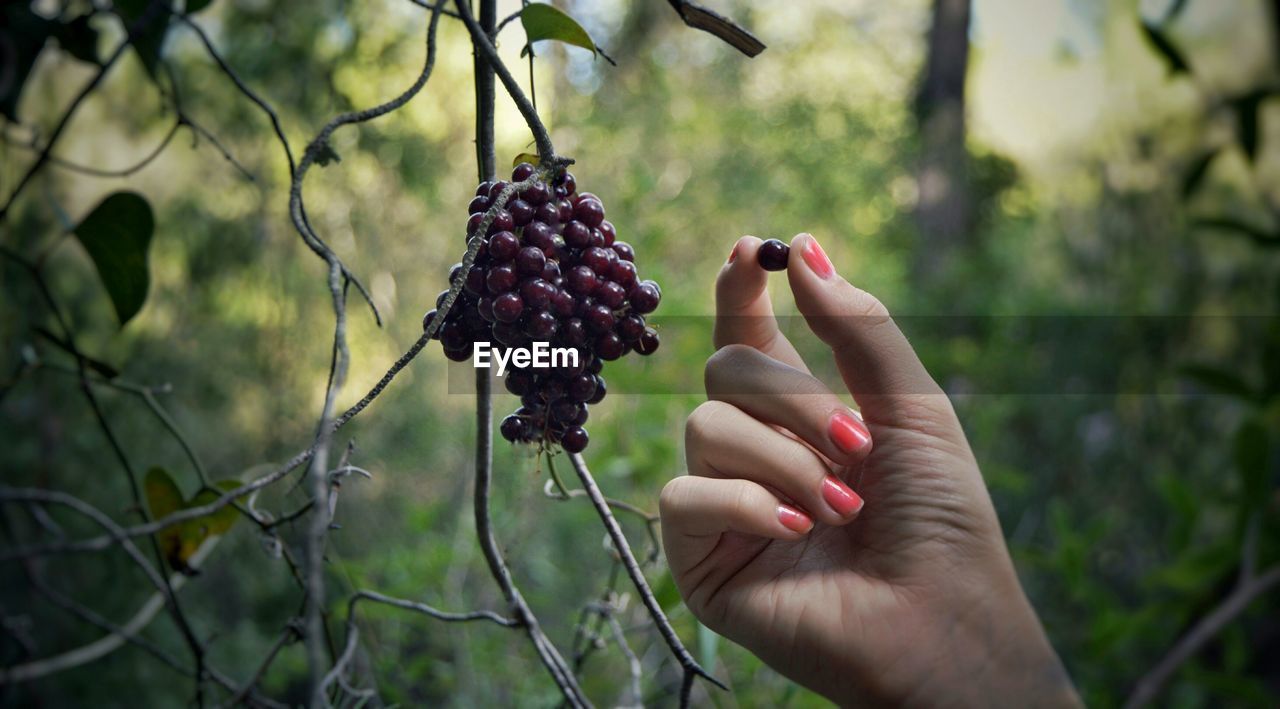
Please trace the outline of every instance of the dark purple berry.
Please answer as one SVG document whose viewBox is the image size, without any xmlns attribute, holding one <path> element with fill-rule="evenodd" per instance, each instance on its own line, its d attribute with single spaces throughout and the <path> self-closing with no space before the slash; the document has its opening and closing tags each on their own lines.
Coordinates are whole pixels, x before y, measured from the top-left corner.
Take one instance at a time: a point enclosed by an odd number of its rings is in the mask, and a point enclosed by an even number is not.
<svg viewBox="0 0 1280 709">
<path fill-rule="evenodd" d="M 592 246 L 583 251 L 580 262 L 598 274 L 608 273 L 611 263 L 606 249 Z"/>
<path fill-rule="evenodd" d="M 487 196 L 477 196 L 469 203 L 468 210 L 468 214 L 482 213 L 488 210 L 491 206 L 491 202 Z"/>
<path fill-rule="evenodd" d="M 632 314 L 622 318 L 617 322 L 616 330 L 622 340 L 627 343 L 634 343 L 645 333 L 645 322 L 644 318 L 638 315 Z"/>
<path fill-rule="evenodd" d="M 635 344 L 635 350 L 640 354 L 646 356 L 651 354 L 658 349 L 660 342 L 658 333 L 652 328 L 647 328 L 639 339 Z"/>
<path fill-rule="evenodd" d="M 585 314 L 584 321 L 588 326 L 598 332 L 606 332 L 612 330 L 615 322 L 615 319 L 609 307 L 601 303 L 594 306 Z"/>
<path fill-rule="evenodd" d="M 495 234 L 499 232 L 512 230 L 515 226 L 513 218 L 509 211 L 503 209 L 496 212 L 488 230 L 488 234 Z"/>
<path fill-rule="evenodd" d="M 541 222 L 548 224 L 556 224 L 560 223 L 559 212 L 557 205 L 551 202 L 546 202 L 537 207 L 535 214 L 535 220 Z"/>
<path fill-rule="evenodd" d="M 520 249 L 519 239 L 510 231 L 495 233 L 488 239 L 488 253 L 492 260 L 499 263 L 512 260 Z"/>
<path fill-rule="evenodd" d="M 532 278 L 524 281 L 520 287 L 520 294 L 525 305 L 529 308 L 535 310 L 543 310 L 549 305 L 551 298 L 555 291 L 555 287 L 540 278 Z"/>
<path fill-rule="evenodd" d="M 488 296 L 482 296 L 477 301 L 476 310 L 483 321 L 490 323 L 495 321 L 496 317 L 493 311 L 493 299 Z"/>
<path fill-rule="evenodd" d="M 532 390 L 534 383 L 534 375 L 529 370 L 513 369 L 506 375 L 504 384 L 509 392 L 517 396 L 522 396 Z"/>
<path fill-rule="evenodd" d="M 596 388 L 596 379 L 595 375 L 584 372 L 571 378 L 566 388 L 567 396 L 571 399 L 578 402 L 586 402 L 595 394 Z"/>
<path fill-rule="evenodd" d="M 598 285 L 598 280 L 595 273 L 589 268 L 585 266 L 579 265 L 571 269 L 566 276 L 566 281 L 571 292 L 581 295 L 587 295 L 593 292 Z"/>
<path fill-rule="evenodd" d="M 514 289 L 517 283 L 518 278 L 515 269 L 509 265 L 500 265 L 489 269 L 486 278 L 486 285 L 489 292 L 495 295 L 506 293 Z"/>
<path fill-rule="evenodd" d="M 465 292 L 473 296 L 478 297 L 486 294 L 486 274 L 485 270 L 474 265 L 467 274 L 464 285 Z"/>
<path fill-rule="evenodd" d="M 589 245 L 591 238 L 591 230 L 584 223 L 577 221 L 570 221 L 565 225 L 563 234 L 566 245 L 575 248 L 583 248 Z"/>
<path fill-rule="evenodd" d="M 492 200 L 496 200 L 503 190 L 507 187 L 509 183 L 502 181 L 495 181 L 491 186 L 488 195 Z"/>
<path fill-rule="evenodd" d="M 588 338 L 586 327 L 580 318 L 571 318 L 566 320 L 561 328 L 560 333 L 561 340 L 566 344 L 573 346 L 580 346 L 586 344 Z"/>
<path fill-rule="evenodd" d="M 475 196 L 488 196 L 493 184 L 491 181 L 487 181 L 480 183 L 475 192 Z"/>
<path fill-rule="evenodd" d="M 634 262 L 635 259 L 633 247 L 628 243 L 624 241 L 615 241 L 611 246 L 620 259 L 630 262 Z"/>
<path fill-rule="evenodd" d="M 576 181 L 572 173 L 566 171 L 557 177 L 556 185 L 565 189 L 567 194 L 573 194 L 576 190 Z"/>
<path fill-rule="evenodd" d="M 767 271 L 781 271 L 787 269 L 790 247 L 779 239 L 769 239 L 762 243 L 757 253 L 757 259 L 760 266 Z"/>
<path fill-rule="evenodd" d="M 596 339 L 596 353 L 602 360 L 611 361 L 618 359 L 624 353 L 625 345 L 616 333 L 611 332 L 607 332 Z"/>
<path fill-rule="evenodd" d="M 625 288 L 617 283 L 610 281 L 604 281 L 598 287 L 594 293 L 594 297 L 601 303 L 611 309 L 617 309 L 621 307 L 626 299 L 627 292 Z"/>
<path fill-rule="evenodd" d="M 553 244 L 555 235 L 554 231 L 544 223 L 539 221 L 535 221 L 526 226 L 523 231 L 524 244 L 545 250 Z"/>
<path fill-rule="evenodd" d="M 422 321 L 424 334 L 428 330 L 435 319 L 438 313 L 437 309 L 432 309 L 425 314 Z M 438 330 L 433 339 L 439 339 L 439 333 Z"/>
<path fill-rule="evenodd" d="M 558 328 L 558 322 L 554 315 L 546 311 L 538 311 L 530 315 L 526 321 L 524 330 L 527 335 L 536 341 L 549 341 L 555 334 Z"/>
<path fill-rule="evenodd" d="M 515 199 L 508 203 L 506 208 L 512 218 L 513 222 L 516 227 L 520 227 L 529 223 L 534 217 L 535 212 L 533 206 L 521 199 Z"/>
<path fill-rule="evenodd" d="M 482 213 L 475 213 L 470 216 L 467 223 L 466 233 L 468 238 L 476 234 L 485 215 Z"/>
<path fill-rule="evenodd" d="M 647 314 L 653 312 L 659 304 L 661 296 L 657 286 L 651 281 L 646 280 L 635 286 L 629 294 L 631 305 L 634 311 L 641 314 Z"/>
<path fill-rule="evenodd" d="M 571 202 L 567 199 L 559 199 L 557 203 L 559 222 L 563 223 L 567 223 L 573 218 L 574 208 Z"/>
<path fill-rule="evenodd" d="M 522 162 L 515 167 L 512 173 L 512 182 L 523 182 L 533 175 L 535 171 L 535 167 L 531 164 L 527 162 Z"/>
<path fill-rule="evenodd" d="M 552 295 L 550 304 L 553 312 L 558 316 L 562 318 L 566 318 L 572 316 L 576 308 L 576 302 L 572 295 L 563 289 L 557 288 Z"/>
<path fill-rule="evenodd" d="M 599 228 L 604 237 L 606 246 L 612 246 L 616 241 L 616 230 L 613 224 L 607 220 L 603 220 L 600 225 Z"/>
<path fill-rule="evenodd" d="M 637 282 L 637 271 L 633 262 L 620 258 L 611 265 L 608 272 L 610 280 L 616 283 L 625 289 L 628 289 Z"/>
<path fill-rule="evenodd" d="M 561 274 L 559 263 L 553 260 L 546 260 L 540 275 L 543 280 L 553 283 L 560 278 Z"/>
<path fill-rule="evenodd" d="M 560 439 L 560 444 L 565 451 L 572 454 L 580 453 L 589 445 L 589 437 L 585 429 L 580 426 L 574 426 L 565 430 Z"/>
<path fill-rule="evenodd" d="M 542 182 L 537 182 L 533 185 L 520 193 L 521 198 L 536 208 L 550 201 L 553 197 L 553 191 L 549 186 Z"/>
<path fill-rule="evenodd" d="M 547 262 L 546 256 L 542 249 L 532 246 L 526 246 L 519 251 L 515 258 L 515 264 L 517 272 L 524 275 L 540 275 Z"/>
<path fill-rule="evenodd" d="M 520 295 L 513 292 L 507 292 L 494 298 L 492 308 L 496 320 L 505 323 L 514 323 L 519 319 L 524 309 L 524 303 Z"/>
<path fill-rule="evenodd" d="M 515 415 L 509 415 L 503 419 L 500 425 L 500 430 L 502 437 L 511 442 L 518 442 L 523 440 L 526 436 L 526 424 L 524 420 Z"/>
</svg>

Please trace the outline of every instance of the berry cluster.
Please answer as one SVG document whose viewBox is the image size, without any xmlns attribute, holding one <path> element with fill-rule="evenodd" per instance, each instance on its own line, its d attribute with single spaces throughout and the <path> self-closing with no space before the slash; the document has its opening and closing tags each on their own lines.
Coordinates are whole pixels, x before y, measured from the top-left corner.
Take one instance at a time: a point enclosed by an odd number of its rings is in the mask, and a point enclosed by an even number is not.
<svg viewBox="0 0 1280 709">
<path fill-rule="evenodd" d="M 473 264 L 465 276 L 462 290 L 436 333 L 449 360 L 460 361 L 470 358 L 476 342 L 492 342 L 495 347 L 517 348 L 540 342 L 577 351 L 577 366 L 514 367 L 504 376 L 507 390 L 521 398 L 521 407 L 501 421 L 500 432 L 508 441 L 556 444 L 573 454 L 587 447 L 587 405 L 603 400 L 607 388 L 600 374 L 603 364 L 634 350 L 645 356 L 657 350 L 660 336 L 644 319 L 658 307 L 662 291 L 653 280 L 639 280 L 631 245 L 618 239 L 599 198 L 588 192 L 577 192 L 573 174 L 561 170 L 547 182 L 532 164 L 522 163 L 513 170 L 512 180 L 480 183 L 469 206 L 468 243 L 489 222 Z M 461 262 L 451 269 L 450 284 L 464 277 Z M 439 311 L 432 309 L 424 318 L 423 327 L 428 330 Z M 443 307 L 447 291 L 440 293 L 436 307 Z"/>
</svg>

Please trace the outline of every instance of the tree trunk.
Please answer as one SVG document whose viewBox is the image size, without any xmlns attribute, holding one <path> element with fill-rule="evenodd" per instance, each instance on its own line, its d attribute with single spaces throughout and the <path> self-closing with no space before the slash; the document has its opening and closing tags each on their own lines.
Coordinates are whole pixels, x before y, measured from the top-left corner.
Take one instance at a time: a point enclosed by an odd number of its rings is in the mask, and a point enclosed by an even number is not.
<svg viewBox="0 0 1280 709">
<path fill-rule="evenodd" d="M 919 237 L 913 266 L 916 282 L 923 284 L 942 274 L 949 260 L 972 241 L 973 214 L 968 186 L 965 117 L 965 85 L 969 48 L 968 34 L 971 9 L 970 0 L 934 0 L 932 24 L 928 36 L 927 57 L 916 100 L 920 150 L 920 158 L 917 170 L 918 196 L 916 215 Z"/>
</svg>

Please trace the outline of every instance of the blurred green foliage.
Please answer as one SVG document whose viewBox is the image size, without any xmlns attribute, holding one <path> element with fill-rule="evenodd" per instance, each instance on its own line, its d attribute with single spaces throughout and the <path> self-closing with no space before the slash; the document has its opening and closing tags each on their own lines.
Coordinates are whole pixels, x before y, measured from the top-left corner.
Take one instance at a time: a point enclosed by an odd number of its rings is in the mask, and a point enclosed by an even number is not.
<svg viewBox="0 0 1280 709">
<path fill-rule="evenodd" d="M 1280 164 L 1273 106 L 1249 87 L 1275 85 L 1275 47 L 1265 41 L 1256 60 L 1228 39 L 1258 8 L 1243 2 L 1196 21 L 1196 0 L 1183 21 L 1141 24 L 1136 1 L 1083 13 L 1098 66 L 1141 101 L 1105 101 L 1089 131 L 1045 155 L 1003 149 L 980 118 L 1004 111 L 975 92 L 972 182 L 980 220 L 979 244 L 936 283 L 911 282 L 914 133 L 910 105 L 927 5 L 813 2 L 729 7 L 771 46 L 754 61 L 685 26 L 661 3 L 564 3 L 619 66 L 568 49 L 540 46 L 535 70 L 538 104 L 583 188 L 602 195 L 622 238 L 636 245 L 642 272 L 664 284 L 663 316 L 710 315 L 712 279 L 737 235 L 818 234 L 841 271 L 899 312 L 922 356 L 952 394 L 987 479 L 1025 584 L 1067 666 L 1090 705 L 1115 706 L 1182 633 L 1228 592 L 1239 572 L 1241 543 L 1252 518 L 1260 524 L 1259 564 L 1279 561 L 1277 483 L 1280 444 L 1277 250 L 1256 243 L 1276 236 L 1274 176 Z M 250 183 L 205 139 L 179 140 L 137 176 L 110 180 L 48 170 L 14 207 L 0 240 L 26 255 L 47 254 L 45 271 L 85 350 L 139 383 L 173 385 L 163 399 L 215 480 L 252 478 L 307 445 L 322 401 L 333 327 L 323 268 L 288 225 L 286 163 L 263 115 L 235 91 L 188 30 L 172 25 L 164 51 L 186 108 L 257 178 Z M 411 342 L 461 248 L 466 205 L 473 186 L 471 54 L 464 30 L 446 18 L 436 72 L 419 98 L 374 124 L 339 131 L 330 143 L 341 160 L 311 173 L 306 190 L 313 225 L 370 288 L 387 324 L 380 330 L 357 300 L 350 305 L 351 377 L 339 406 L 353 404 Z M 469 503 L 472 398 L 448 386 L 448 364 L 433 345 L 340 438 L 358 443 L 353 462 L 375 476 L 344 483 L 329 551 L 332 627 L 340 642 L 346 593 L 364 587 L 454 610 L 502 607 L 476 546 Z M 410 83 L 422 60 L 425 11 L 409 3 L 217 1 L 196 16 L 235 71 L 276 106 L 296 149 L 334 113 L 383 101 Z M 21 372 L 0 403 L 5 483 L 68 489 L 124 520 L 130 492 L 72 378 L 51 366 L 23 370 L 24 356 L 66 366 L 69 358 L 32 331 L 50 324 L 48 311 L 21 267 L 0 264 L 0 373 Z M 402 706 L 554 705 L 558 696 L 522 637 L 490 626 L 446 624 L 372 605 L 361 608 L 361 641 L 383 700 Z M 595 514 L 585 501 L 551 502 L 541 492 L 546 473 L 534 456 L 501 443 L 495 455 L 494 530 L 552 640 L 570 649 L 581 606 L 602 594 L 612 567 Z M 221 670 L 247 678 L 297 608 L 299 594 L 284 563 L 267 552 L 252 525 L 238 525 L 181 595 Z M 653 510 L 663 482 L 682 470 L 682 422 L 701 396 L 614 395 L 592 410 L 590 461 L 606 493 Z M 1169 706 L 1274 706 L 1280 698 L 1280 602 L 1274 593 L 1258 602 L 1180 672 L 1163 697 Z M 107 193 L 127 189 L 144 194 L 156 212 L 147 303 L 122 332 L 89 258 L 62 235 Z M 90 165 L 123 165 L 158 142 L 173 119 L 145 64 L 128 55 L 71 126 L 58 154 Z M 16 704 L 177 705 L 191 698 L 190 682 L 128 647 L 96 663 L 0 694 Z M 771 672 L 750 654 L 699 629 L 659 563 L 648 574 L 682 637 L 734 690 L 697 696 L 718 706 L 823 706 L 824 701 Z M 46 131 L 92 69 L 81 47 L 41 55 L 6 135 L 0 177 L 7 188 L 27 166 L 23 129 Z M 48 582 L 111 619 L 129 618 L 146 596 L 146 583 L 121 553 L 48 559 Z M 201 487 L 182 449 L 134 395 L 102 389 L 107 414 L 137 469 L 165 468 L 186 491 Z M 609 366 L 611 388 L 632 392 L 695 381 L 711 343 L 692 334 L 667 338 L 656 358 Z M 6 569 L 0 608 L 29 617 L 37 658 L 93 640 L 98 633 L 51 607 Z M 623 617 L 653 702 L 668 704 L 679 675 L 633 596 Z M 609 645 L 587 658 L 583 688 L 604 705 L 618 697 L 627 666 Z M 306 673 L 302 645 L 287 645 L 261 683 L 270 695 L 302 702 Z M 498 162 L 531 148 L 513 105 L 499 97 Z M 283 515 L 306 501 L 290 482 L 265 492 L 255 504 Z M 177 630 L 162 617 L 145 634 L 185 661 Z M 1170 77 L 1144 26 L 1191 68 Z M 517 22 L 503 36 L 503 57 L 524 76 Z M 1000 37 L 974 45 L 977 67 L 1000 65 Z M 99 53 L 120 38 L 119 23 L 98 15 Z M 82 518 L 50 511 L 69 536 L 95 533 Z M 37 534 L 36 522 L 15 508 L 4 515 L 20 536 Z M 1008 4 L 978 3 L 977 24 L 991 26 Z M 20 642 L 1 637 L 3 663 L 25 659 Z M 621 517 L 638 551 L 647 544 L 642 522 Z M 779 314 L 795 315 L 783 283 L 776 283 Z M 811 341 L 801 349 L 830 376 L 823 353 Z M 1224 54 L 1247 75 L 1212 73 Z M 1089 338 L 1061 327 L 1105 321 Z M 1050 82 L 1024 102 L 1053 99 Z M 494 410 L 515 407 L 504 393 Z M 89 4 L 69 2 L 68 18 Z"/>
</svg>

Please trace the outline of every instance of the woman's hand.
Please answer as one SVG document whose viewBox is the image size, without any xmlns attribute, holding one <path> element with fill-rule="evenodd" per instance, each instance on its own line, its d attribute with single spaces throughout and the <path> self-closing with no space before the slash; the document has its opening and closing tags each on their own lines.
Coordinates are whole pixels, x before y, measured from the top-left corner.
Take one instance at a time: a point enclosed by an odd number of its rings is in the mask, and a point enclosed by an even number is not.
<svg viewBox="0 0 1280 709">
<path fill-rule="evenodd" d="M 688 475 L 671 480 L 660 496 L 664 545 L 674 578 L 689 608 L 710 628 L 746 647 L 780 672 L 841 704 L 857 702 L 980 705 L 1075 705 L 1079 701 L 1017 579 L 989 495 L 952 407 L 879 301 L 839 277 L 812 235 L 794 238 L 787 272 L 796 303 L 813 333 L 831 347 L 845 384 L 863 413 L 860 417 L 814 377 L 776 325 L 766 289 L 767 274 L 755 262 L 760 239 L 743 237 L 717 279 L 716 352 L 706 364 L 707 401 L 690 414 L 685 432 Z"/>
</svg>

